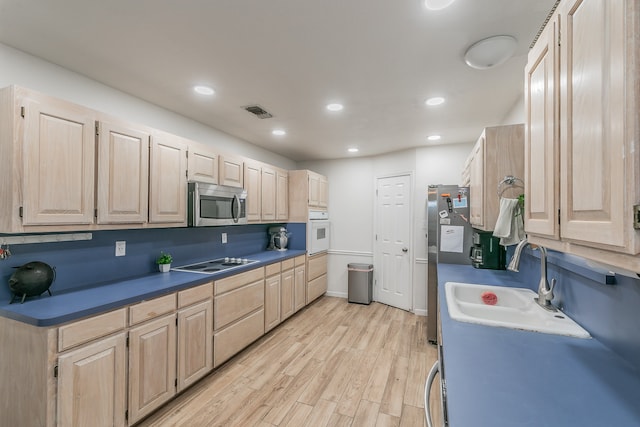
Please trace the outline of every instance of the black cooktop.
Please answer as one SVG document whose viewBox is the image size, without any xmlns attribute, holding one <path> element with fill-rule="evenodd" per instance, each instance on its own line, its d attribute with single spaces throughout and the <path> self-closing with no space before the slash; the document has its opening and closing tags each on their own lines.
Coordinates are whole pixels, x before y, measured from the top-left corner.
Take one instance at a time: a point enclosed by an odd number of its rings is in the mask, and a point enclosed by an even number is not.
<svg viewBox="0 0 640 427">
<path fill-rule="evenodd" d="M 181 266 L 170 269 L 176 271 L 191 272 L 205 274 L 214 274 L 221 271 L 224 271 L 252 264 L 258 262 L 257 260 L 251 260 L 244 258 L 231 258 L 227 257 Z"/>
</svg>

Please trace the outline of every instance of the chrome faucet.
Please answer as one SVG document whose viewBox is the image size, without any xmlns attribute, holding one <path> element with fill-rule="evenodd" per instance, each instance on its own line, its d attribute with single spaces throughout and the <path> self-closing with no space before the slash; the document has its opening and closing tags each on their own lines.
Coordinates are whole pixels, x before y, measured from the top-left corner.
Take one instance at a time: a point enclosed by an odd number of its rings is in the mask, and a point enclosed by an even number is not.
<svg viewBox="0 0 640 427">
<path fill-rule="evenodd" d="M 507 268 L 507 269 L 518 273 L 521 254 L 525 246 L 529 245 L 540 250 L 541 274 L 538 289 L 538 297 L 534 299 L 542 307 L 553 312 L 557 310 L 552 304 L 551 302 L 554 296 L 553 293 L 553 289 L 556 283 L 556 279 L 553 278 L 550 285 L 547 279 L 547 250 L 542 246 L 530 244 L 526 238 L 525 238 L 516 246 L 514 254 Z"/>
</svg>

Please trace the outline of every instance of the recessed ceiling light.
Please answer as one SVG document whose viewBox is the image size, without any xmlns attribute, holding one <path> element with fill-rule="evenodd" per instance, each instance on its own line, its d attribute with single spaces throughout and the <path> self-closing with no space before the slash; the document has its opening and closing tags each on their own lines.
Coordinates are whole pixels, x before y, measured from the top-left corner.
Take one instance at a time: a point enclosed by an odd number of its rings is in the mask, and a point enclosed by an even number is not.
<svg viewBox="0 0 640 427">
<path fill-rule="evenodd" d="M 425 102 L 426 105 L 431 106 L 435 106 L 443 104 L 445 101 L 446 100 L 442 97 L 434 97 L 427 99 Z"/>
<path fill-rule="evenodd" d="M 329 104 L 325 107 L 330 111 L 335 112 L 340 111 L 344 108 L 342 104 L 336 103 L 332 103 L 330 104 Z"/>
<path fill-rule="evenodd" d="M 350 149 L 349 147 L 348 152 L 353 153 L 359 152 L 359 149 L 354 147 L 351 148 Z"/>
<path fill-rule="evenodd" d="M 441 10 L 446 8 L 452 4 L 455 0 L 425 0 L 424 4 L 427 9 L 432 10 Z"/>
<path fill-rule="evenodd" d="M 426 138 L 430 141 L 436 141 L 441 139 L 441 136 L 439 135 L 431 135 Z"/>
<path fill-rule="evenodd" d="M 272 134 L 276 136 L 281 136 L 286 135 L 286 131 L 282 129 L 276 129 L 272 131 Z"/>
<path fill-rule="evenodd" d="M 194 86 L 194 91 L 199 94 L 204 95 L 211 95 L 215 94 L 215 90 L 210 87 L 206 86 Z"/>
</svg>

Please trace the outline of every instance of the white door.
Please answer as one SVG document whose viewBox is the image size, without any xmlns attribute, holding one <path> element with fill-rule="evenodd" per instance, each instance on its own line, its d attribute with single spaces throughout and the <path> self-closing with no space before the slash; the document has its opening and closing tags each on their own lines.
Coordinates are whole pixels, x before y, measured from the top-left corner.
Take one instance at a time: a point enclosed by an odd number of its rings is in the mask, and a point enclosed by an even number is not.
<svg viewBox="0 0 640 427">
<path fill-rule="evenodd" d="M 411 175 L 402 175 L 392 177 L 378 178 L 377 183 L 375 238 L 375 254 L 376 300 L 382 303 L 406 310 L 410 310 L 412 301 L 411 258 Z"/>
</svg>

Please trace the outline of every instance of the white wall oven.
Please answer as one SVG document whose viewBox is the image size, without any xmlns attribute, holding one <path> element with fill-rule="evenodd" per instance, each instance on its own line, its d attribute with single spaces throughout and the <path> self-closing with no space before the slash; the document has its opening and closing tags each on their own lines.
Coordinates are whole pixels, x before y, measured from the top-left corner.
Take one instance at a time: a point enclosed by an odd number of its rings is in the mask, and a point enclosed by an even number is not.
<svg viewBox="0 0 640 427">
<path fill-rule="evenodd" d="M 307 250 L 309 255 L 315 254 L 328 251 L 330 242 L 330 224 L 328 212 L 324 211 L 317 211 L 311 210 L 309 213 L 309 220 L 307 224 Z"/>
</svg>

